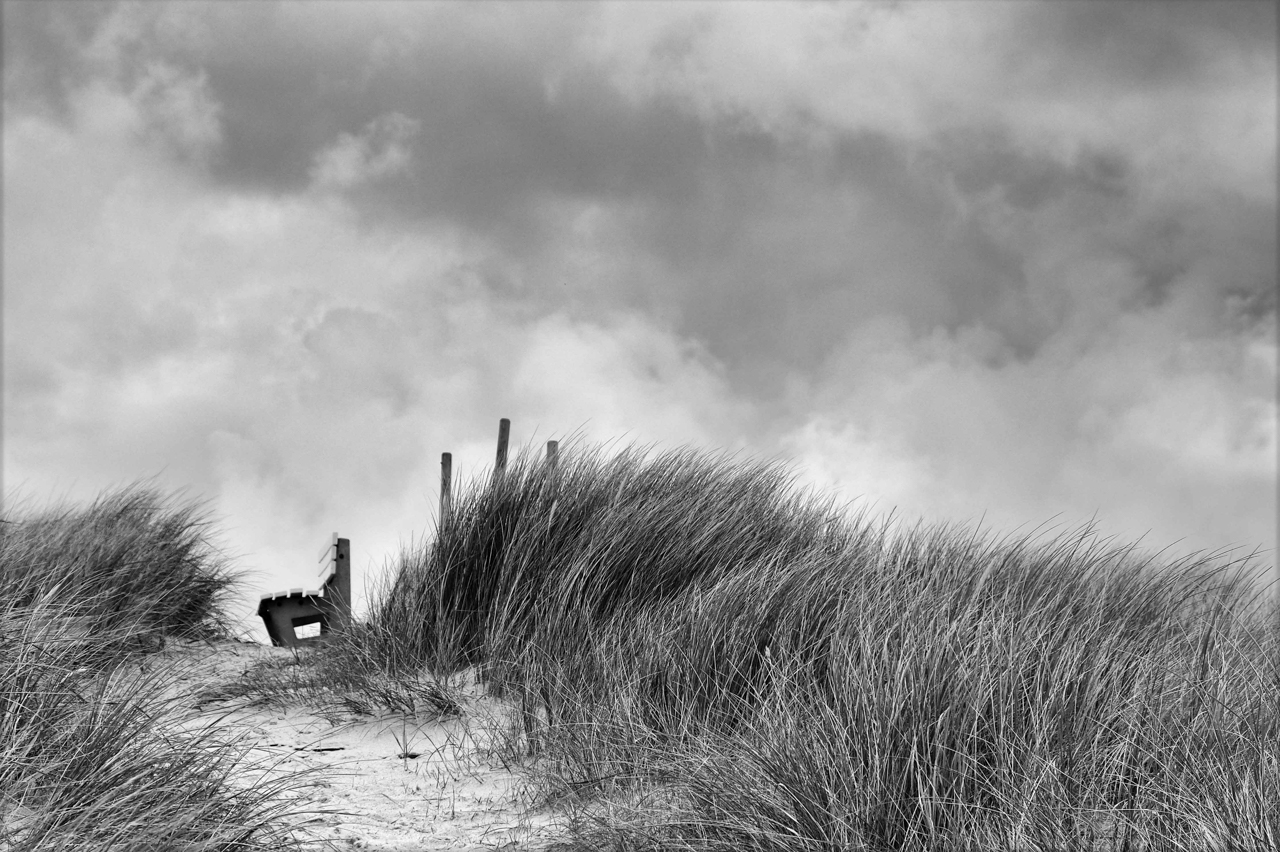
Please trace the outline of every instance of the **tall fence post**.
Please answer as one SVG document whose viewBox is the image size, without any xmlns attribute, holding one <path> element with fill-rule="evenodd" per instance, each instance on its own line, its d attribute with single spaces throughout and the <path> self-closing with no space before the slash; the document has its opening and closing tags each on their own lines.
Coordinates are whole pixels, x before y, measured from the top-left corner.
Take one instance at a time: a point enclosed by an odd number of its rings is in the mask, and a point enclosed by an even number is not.
<svg viewBox="0 0 1280 852">
<path fill-rule="evenodd" d="M 555 468 L 558 461 L 558 442 L 554 440 L 549 440 L 546 446 L 546 463 L 549 468 Z"/>
<path fill-rule="evenodd" d="M 506 418 L 500 420 L 496 459 L 495 466 L 495 478 L 503 473 L 507 464 L 508 452 L 508 445 L 510 429 L 510 420 Z"/>
<path fill-rule="evenodd" d="M 440 507 L 439 512 L 439 525 L 443 527 L 451 510 L 451 453 L 445 452 L 441 457 Z"/>
</svg>

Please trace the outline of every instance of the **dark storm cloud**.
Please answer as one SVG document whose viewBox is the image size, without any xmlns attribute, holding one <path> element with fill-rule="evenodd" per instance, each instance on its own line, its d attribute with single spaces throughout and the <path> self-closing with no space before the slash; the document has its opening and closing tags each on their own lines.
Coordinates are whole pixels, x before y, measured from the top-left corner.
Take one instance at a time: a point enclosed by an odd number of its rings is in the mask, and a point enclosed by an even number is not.
<svg viewBox="0 0 1280 852">
<path fill-rule="evenodd" d="M 732 366 L 741 386 L 772 396 L 787 371 L 812 368 L 845 333 L 836 318 L 852 310 L 910 309 L 928 321 L 947 320 L 958 308 L 928 286 L 945 264 L 957 278 L 983 281 L 993 276 L 982 260 L 986 245 L 948 258 L 941 249 L 910 245 L 919 226 L 935 223 L 943 212 L 912 183 L 885 139 L 842 138 L 815 168 L 813 152 L 792 150 L 772 136 L 724 122 L 711 126 L 659 99 L 637 103 L 626 99 L 590 68 L 556 58 L 568 54 L 581 14 L 543 28 L 522 52 L 494 52 L 482 23 L 435 29 L 429 16 L 410 15 L 407 34 L 391 48 L 367 31 L 319 42 L 291 34 L 291 19 L 264 7 L 246 15 L 219 19 L 210 38 L 229 49 L 209 51 L 202 64 L 222 112 L 225 141 L 213 173 L 222 180 L 285 192 L 306 191 L 314 159 L 342 133 L 356 132 L 384 114 L 403 114 L 420 125 L 410 141 L 414 169 L 350 194 L 367 217 L 448 220 L 493 240 L 521 264 L 519 282 L 493 281 L 499 293 L 554 300 L 566 292 L 585 292 L 594 301 L 651 309 L 676 306 L 678 330 L 706 343 Z M 566 222 L 550 209 L 558 202 L 601 204 L 631 227 L 630 246 L 677 273 L 642 289 L 625 280 L 561 281 L 534 271 L 535 256 L 559 245 Z M 868 260 L 857 256 L 872 236 L 882 237 L 882 255 Z M 374 32 L 389 38 L 404 21 L 386 21 Z M 887 265 L 898 270 L 893 280 L 884 280 Z"/>
<path fill-rule="evenodd" d="M 912 159 L 943 151 L 943 174 L 965 198 L 997 188 L 1004 202 L 1016 209 L 1038 208 L 1072 194 L 1109 193 L 1122 204 L 1129 166 L 1125 152 L 1098 150 L 1063 157 L 1025 149 L 994 124 L 941 132 L 938 139 L 904 140 L 880 133 L 829 126 L 822 145 L 761 131 L 730 117 L 709 122 L 665 98 L 627 99 L 598 69 L 573 57 L 592 10 L 548 5 L 529 10 L 405 5 L 362 16 L 336 6 L 265 4 L 205 8 L 198 27 L 150 22 L 146 48 L 173 61 L 198 64 L 220 109 L 222 143 L 213 159 L 213 175 L 231 185 L 296 195 L 312 186 L 316 159 L 343 134 L 358 134 L 386 115 L 405 116 L 417 129 L 404 143 L 414 166 L 347 193 L 364 215 L 378 221 L 448 221 L 495 243 L 512 262 L 490 282 L 498 294 L 542 301 L 579 293 L 589 303 L 674 311 L 676 326 L 729 364 L 737 387 L 772 399 L 789 374 L 814 369 L 848 333 L 846 317 L 901 313 L 920 328 L 957 328 L 1014 301 L 1024 284 L 1018 248 L 957 217 L 936 170 L 922 175 Z M 1111 6 L 1087 12 L 1069 4 L 1014 13 L 1008 74 L 1044 71 L 1035 81 L 1048 92 L 1065 80 L 1075 87 L 1171 86 L 1191 78 L 1214 57 L 1212 37 L 1243 38 L 1234 5 L 1211 17 L 1174 5 L 1166 12 L 1145 14 Z M 626 224 L 628 249 L 669 270 L 646 282 L 608 280 L 566 281 L 538 259 L 558 249 L 567 223 L 556 207 L 596 203 Z M 1021 356 L 1030 356 L 1043 335 L 1036 317 L 1012 318 L 1006 309 L 1001 329 Z M 1167 265 L 1149 276 L 1157 293 L 1176 272 Z M 696 54 L 699 43 L 689 35 L 677 59 Z M 653 45 L 659 59 L 672 56 L 669 40 Z"/>
<path fill-rule="evenodd" d="M 224 109 L 225 142 L 215 174 L 224 180 L 297 192 L 308 187 L 312 160 L 340 134 L 356 132 L 384 114 L 403 114 L 422 125 L 412 144 L 416 168 L 362 199 L 375 213 L 379 204 L 393 204 L 398 215 L 456 217 L 480 231 L 535 227 L 533 204 L 543 196 L 678 195 L 687 187 L 698 157 L 696 124 L 656 105 L 637 109 L 626 105 L 598 80 L 563 66 L 580 13 L 550 6 L 503 10 L 513 26 L 529 26 L 518 49 L 510 49 L 511 32 L 492 33 L 489 7 L 453 7 L 454 19 L 443 24 L 430 4 L 400 6 L 395 16 L 377 17 L 343 33 L 344 16 L 321 25 L 329 12 L 321 6 L 281 14 L 282 7 L 262 4 L 249 15 L 217 15 L 210 38 L 220 46 L 204 59 L 210 86 Z M 314 14 L 318 23 L 302 34 L 296 31 L 299 16 Z"/>
<path fill-rule="evenodd" d="M 67 97 L 73 88 L 90 80 L 93 72 L 83 50 L 112 12 L 112 7 L 104 4 L 57 2 L 13 2 L 3 5 L 4 88 L 6 107 L 10 109 L 41 109 L 65 117 L 67 109 Z"/>
<path fill-rule="evenodd" d="M 1019 10 L 1013 29 L 1020 58 L 1039 57 L 1047 77 L 1052 68 L 1070 67 L 1071 73 L 1057 75 L 1063 85 L 1078 85 L 1087 81 L 1126 90 L 1135 86 L 1156 88 L 1191 84 L 1223 62 L 1265 61 L 1275 51 L 1276 5 L 1268 2 L 1201 2 L 1197 0 L 1173 0 L 1159 3 L 1070 3 L 1042 2 Z"/>
</svg>

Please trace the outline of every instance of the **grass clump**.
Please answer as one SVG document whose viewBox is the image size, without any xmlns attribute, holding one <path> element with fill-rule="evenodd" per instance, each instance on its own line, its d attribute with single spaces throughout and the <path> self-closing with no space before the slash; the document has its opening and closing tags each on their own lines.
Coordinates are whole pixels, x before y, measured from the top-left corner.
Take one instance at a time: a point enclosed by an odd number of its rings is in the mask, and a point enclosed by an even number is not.
<svg viewBox="0 0 1280 852">
<path fill-rule="evenodd" d="M 529 767 L 547 797 L 572 805 L 566 849 L 920 849 L 1280 849 L 1280 637 L 1257 596 L 1257 560 L 1210 553 L 1172 559 L 1099 537 L 1092 529 L 1004 537 L 956 526 L 898 527 L 796 489 L 780 465 L 690 451 L 605 453 L 588 448 L 564 454 L 555 468 L 525 454 L 504 471 L 462 490 L 431 545 L 407 553 L 371 610 L 361 654 L 369 667 L 442 673 L 480 666 L 493 689 L 515 698 L 523 710 L 511 747 L 536 757 Z"/>
<path fill-rule="evenodd" d="M 1280 849 L 1280 640 L 1256 598 L 1255 559 L 1212 553 L 1172 560 L 1100 538 L 1090 529 L 1004 538 L 952 525 L 903 529 L 796 489 L 782 466 L 685 450 L 657 453 L 631 449 L 611 457 L 587 448 L 563 454 L 554 468 L 526 455 L 499 474 L 462 490 L 431 545 L 406 554 L 370 614 L 363 651 L 368 665 L 443 673 L 478 664 L 493 688 L 518 700 L 524 713 L 512 746 L 538 757 L 530 766 L 547 796 L 576 804 L 566 848 L 753 850 Z"/>
<path fill-rule="evenodd" d="M 142 482 L 104 493 L 87 506 L 62 506 L 10 516 L 0 526 L 0 604 L 15 610 L 28 609 L 47 596 L 58 600 L 57 614 L 85 634 L 132 635 L 137 641 L 159 641 L 165 636 L 206 638 L 223 634 L 224 606 L 239 579 L 211 541 L 211 522 L 202 504 L 166 494 Z"/>
<path fill-rule="evenodd" d="M 0 848 L 8 852 L 216 850 L 222 852 L 294 848 L 297 844 L 286 819 L 298 807 L 291 797 L 303 780 L 252 760 L 248 746 L 231 735 L 223 720 L 203 714 L 175 688 L 175 664 L 140 663 L 169 637 L 217 637 L 226 618 L 222 606 L 236 579 L 208 541 L 208 524 L 198 506 L 136 486 L 109 493 L 84 509 L 66 508 L 7 520 L 0 535 Z"/>
<path fill-rule="evenodd" d="M 457 686 L 448 678 L 437 678 L 420 671 L 394 668 L 370 656 L 369 650 L 374 643 L 366 626 L 357 624 L 342 632 L 329 635 L 322 644 L 292 648 L 292 655 L 257 661 L 232 680 L 201 689 L 195 700 L 204 705 L 236 700 L 249 706 L 281 708 L 303 706 L 336 724 L 348 716 L 375 716 L 385 713 L 434 716 L 439 719 L 454 718 L 462 713 Z"/>
</svg>

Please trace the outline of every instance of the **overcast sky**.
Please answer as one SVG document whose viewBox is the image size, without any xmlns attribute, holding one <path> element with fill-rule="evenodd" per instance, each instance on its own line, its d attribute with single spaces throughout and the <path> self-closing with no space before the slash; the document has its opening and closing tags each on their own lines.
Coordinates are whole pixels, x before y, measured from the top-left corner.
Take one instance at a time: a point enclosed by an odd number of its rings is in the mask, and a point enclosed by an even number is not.
<svg viewBox="0 0 1280 852">
<path fill-rule="evenodd" d="M 1271 2 L 540 3 L 99 2 L 4 2 L 4 485 L 9 496 L 86 498 L 145 475 L 211 500 L 230 548 L 261 590 L 302 584 L 332 530 L 350 536 L 360 576 L 433 528 L 441 451 L 464 476 L 491 464 L 499 417 L 511 417 L 515 445 L 567 436 L 718 448 L 792 460 L 800 478 L 906 519 L 983 522 L 995 532 L 1096 519 L 1103 533 L 1177 551 L 1276 547 L 1276 6 Z"/>
</svg>

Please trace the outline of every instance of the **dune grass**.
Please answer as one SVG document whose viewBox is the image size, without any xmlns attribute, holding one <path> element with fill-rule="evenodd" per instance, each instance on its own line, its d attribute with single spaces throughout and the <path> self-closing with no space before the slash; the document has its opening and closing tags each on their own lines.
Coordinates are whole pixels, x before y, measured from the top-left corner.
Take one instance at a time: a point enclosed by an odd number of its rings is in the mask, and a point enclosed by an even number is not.
<svg viewBox="0 0 1280 852">
<path fill-rule="evenodd" d="M 290 796 L 302 781 L 250 759 L 248 745 L 229 735 L 227 726 L 196 711 L 189 699 L 171 689 L 175 674 L 171 667 L 145 664 L 144 655 L 158 649 L 167 638 L 217 637 L 226 618 L 222 605 L 237 579 L 209 541 L 209 523 L 200 506 L 139 484 L 106 494 L 91 505 L 10 515 L 0 527 L 0 848 L 9 852 L 219 850 L 270 850 L 296 846 L 286 818 L 297 807 Z"/>
<path fill-rule="evenodd" d="M 796 488 L 782 466 L 688 450 L 618 453 L 578 446 L 552 467 L 526 454 L 501 473 L 460 490 L 434 541 L 405 555 L 345 652 L 384 672 L 450 671 L 480 665 L 492 688 L 519 700 L 525 714 L 511 746 L 536 757 L 529 767 L 545 797 L 567 803 L 574 818 L 564 848 L 732 850 L 1208 850 L 1280 848 L 1280 642 L 1269 609 L 1258 602 L 1256 559 L 1214 554 L 1172 559 L 1101 539 L 1089 528 L 1002 538 L 957 526 L 899 528 Z"/>
<path fill-rule="evenodd" d="M 58 612 L 85 633 L 161 638 L 167 635 L 198 639 L 220 633 L 227 598 L 240 579 L 210 540 L 211 520 L 200 502 L 165 494 L 141 481 L 103 494 L 87 506 L 60 506 L 12 513 L 0 527 L 0 604 L 16 609 L 29 608 L 42 599 L 56 600 Z"/>
</svg>

